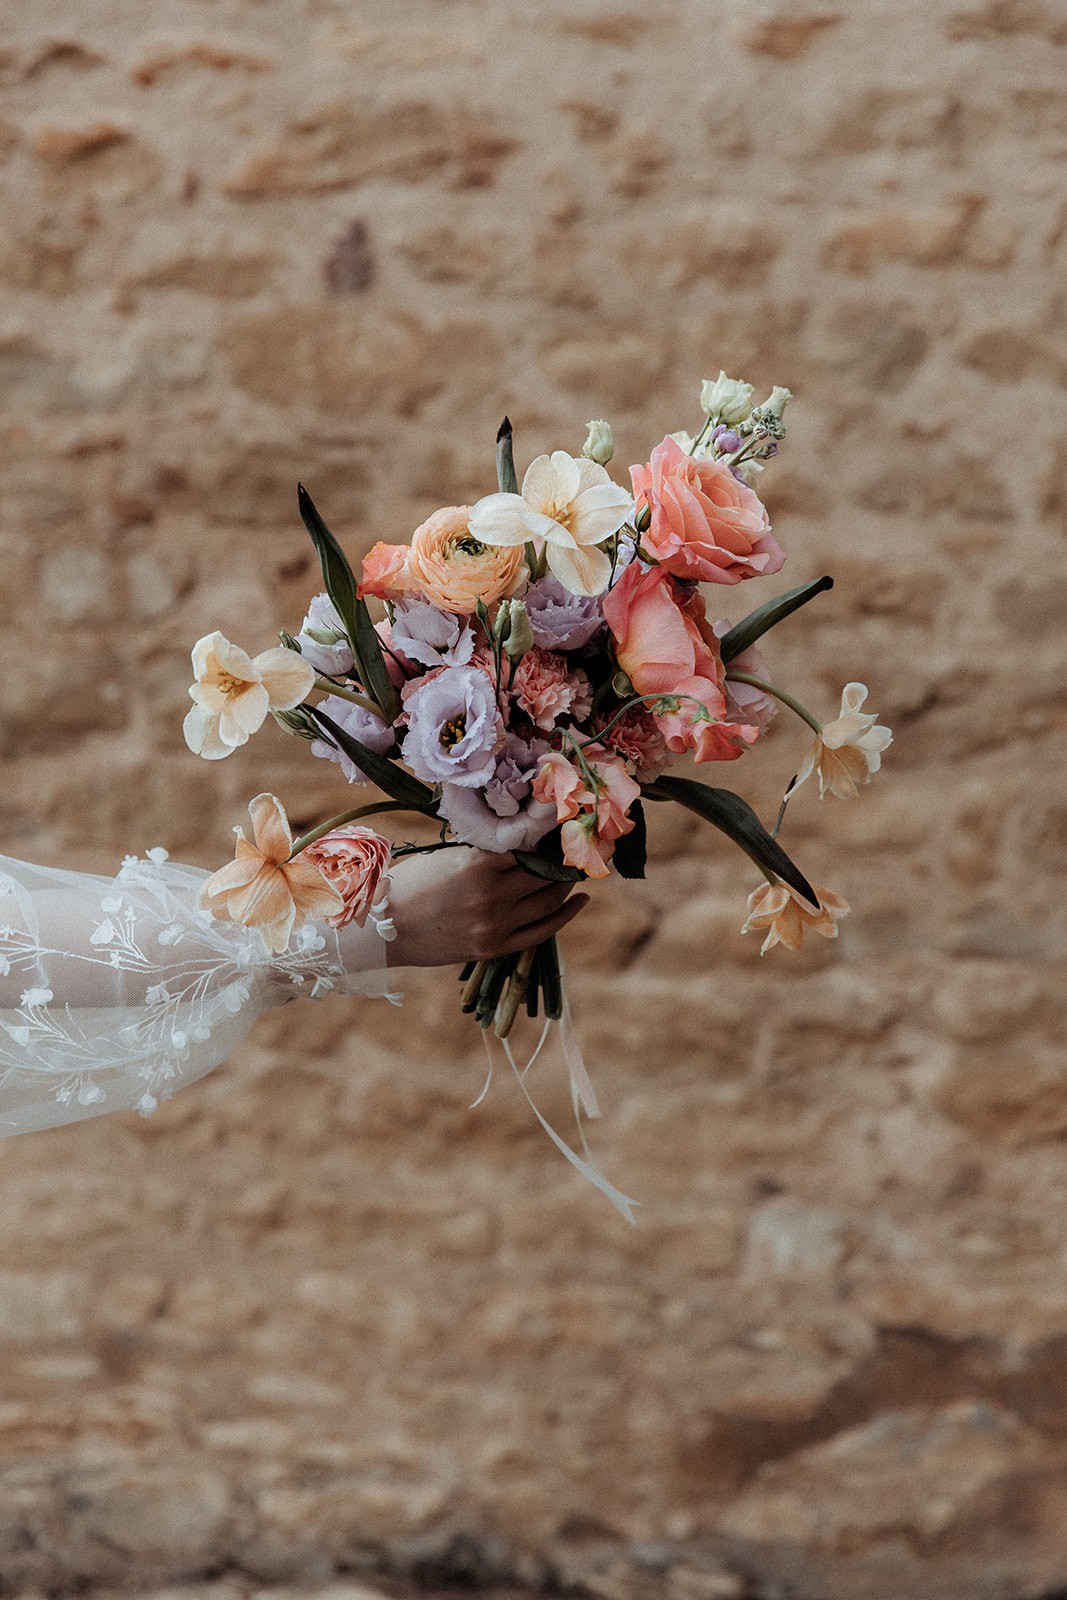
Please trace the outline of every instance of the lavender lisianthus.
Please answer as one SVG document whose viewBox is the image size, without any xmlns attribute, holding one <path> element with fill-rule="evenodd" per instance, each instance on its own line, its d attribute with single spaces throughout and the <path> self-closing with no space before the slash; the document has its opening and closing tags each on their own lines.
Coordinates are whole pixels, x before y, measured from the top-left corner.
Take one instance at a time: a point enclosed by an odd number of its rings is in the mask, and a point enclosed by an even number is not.
<svg viewBox="0 0 1067 1600">
<path fill-rule="evenodd" d="M 555 805 L 533 799 L 532 783 L 548 747 L 543 740 L 526 740 L 510 732 L 496 758 L 495 768 L 484 787 L 468 788 L 446 783 L 442 790 L 440 812 L 448 821 L 456 838 L 467 844 L 496 853 L 532 849 L 557 821 Z"/>
<path fill-rule="evenodd" d="M 432 674 L 407 697 L 405 707 L 410 721 L 403 748 L 404 758 L 413 773 L 426 782 L 455 784 L 464 787 L 484 786 L 494 770 L 496 752 L 503 739 L 503 725 L 493 685 L 487 674 L 475 666 L 456 666 Z"/>
<path fill-rule="evenodd" d="M 319 708 L 345 732 L 375 752 L 382 755 L 391 749 L 395 740 L 395 731 L 388 722 L 351 701 L 332 695 L 320 702 Z M 311 754 L 333 761 L 339 765 L 349 783 L 367 783 L 367 776 L 345 753 L 323 739 L 315 739 L 311 744 Z"/>
<path fill-rule="evenodd" d="M 400 599 L 395 603 L 390 642 L 392 649 L 408 660 L 432 668 L 443 666 L 463 666 L 470 662 L 474 647 L 474 633 L 465 618 L 446 612 L 420 596 Z"/>
<path fill-rule="evenodd" d="M 556 650 L 578 649 L 586 644 L 603 625 L 599 597 L 570 593 L 554 574 L 549 573 L 530 584 L 523 597 L 534 635 L 535 643 L 543 649 Z"/>
<path fill-rule="evenodd" d="M 312 599 L 297 638 L 303 656 L 316 672 L 333 677 L 342 676 L 352 671 L 354 664 L 353 655 L 344 630 L 344 625 L 327 593 L 320 593 Z"/>
</svg>

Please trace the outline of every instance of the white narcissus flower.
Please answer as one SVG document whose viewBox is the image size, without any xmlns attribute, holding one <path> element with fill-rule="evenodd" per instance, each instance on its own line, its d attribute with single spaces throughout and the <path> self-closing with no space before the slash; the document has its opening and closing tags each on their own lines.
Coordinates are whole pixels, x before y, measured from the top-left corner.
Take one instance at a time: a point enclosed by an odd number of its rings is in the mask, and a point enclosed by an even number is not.
<svg viewBox="0 0 1067 1600">
<path fill-rule="evenodd" d="M 301 703 L 315 685 L 315 671 L 296 653 L 283 647 L 270 648 L 253 658 L 217 631 L 199 639 L 191 653 L 195 682 L 188 692 L 195 703 L 184 719 L 184 735 L 190 750 L 209 760 L 223 759 L 258 730 L 270 710 L 289 710 Z"/>
<path fill-rule="evenodd" d="M 841 710 L 838 717 L 824 726 L 812 745 L 790 789 L 790 794 L 814 772 L 818 770 L 821 798 L 829 791 L 841 798 L 852 798 L 857 794 L 859 785 L 867 783 L 871 775 L 880 769 L 881 753 L 892 743 L 892 733 L 888 727 L 877 725 L 876 714 L 861 712 L 869 690 L 862 683 L 854 682 L 846 685 L 842 693 Z"/>
<path fill-rule="evenodd" d="M 534 459 L 525 473 L 521 494 L 497 493 L 482 498 L 472 509 L 469 526 L 472 537 L 488 545 L 515 546 L 542 539 L 548 568 L 572 594 L 596 595 L 608 587 L 612 563 L 599 545 L 621 527 L 633 510 L 632 496 L 610 479 L 602 466 L 586 458 L 575 458 L 560 450 Z"/>
</svg>

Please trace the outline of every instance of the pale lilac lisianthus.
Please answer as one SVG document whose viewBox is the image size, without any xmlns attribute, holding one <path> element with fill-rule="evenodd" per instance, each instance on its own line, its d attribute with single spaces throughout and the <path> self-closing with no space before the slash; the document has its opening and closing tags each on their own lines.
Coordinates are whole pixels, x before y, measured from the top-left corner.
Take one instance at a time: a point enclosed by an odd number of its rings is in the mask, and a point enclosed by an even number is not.
<svg viewBox="0 0 1067 1600">
<path fill-rule="evenodd" d="M 531 583 L 524 594 L 523 599 L 537 645 L 543 649 L 554 650 L 578 649 L 586 645 L 603 625 L 599 596 L 574 595 L 550 572 Z"/>
<path fill-rule="evenodd" d="M 402 753 L 413 774 L 429 783 L 455 784 L 464 787 L 483 786 L 494 771 L 496 752 L 503 740 L 503 725 L 493 685 L 486 673 L 473 666 L 447 667 L 431 675 L 406 698 L 405 708 L 410 722 Z"/>
<path fill-rule="evenodd" d="M 384 754 L 392 748 L 396 737 L 393 727 L 382 718 L 339 696 L 328 696 L 317 707 L 345 732 L 376 753 Z M 367 776 L 349 756 L 322 738 L 311 742 L 311 754 L 333 761 L 339 765 L 349 783 L 367 783 Z"/>
<path fill-rule="evenodd" d="M 392 622 L 390 647 L 404 659 L 432 668 L 444 666 L 463 666 L 470 662 L 474 647 L 474 634 L 464 617 L 444 611 L 427 600 L 416 596 L 396 601 Z"/>
<path fill-rule="evenodd" d="M 335 677 L 351 673 L 354 665 L 352 650 L 345 634 L 344 625 L 327 593 L 320 593 L 312 599 L 297 639 L 303 657 L 317 673 Z"/>
<path fill-rule="evenodd" d="M 465 788 L 450 784 L 444 784 L 439 811 L 449 822 L 456 837 L 464 843 L 496 853 L 532 849 L 557 821 L 555 805 L 533 798 L 532 784 L 548 747 L 543 740 L 528 741 L 510 732 L 496 758 L 495 769 L 484 787 Z"/>
</svg>

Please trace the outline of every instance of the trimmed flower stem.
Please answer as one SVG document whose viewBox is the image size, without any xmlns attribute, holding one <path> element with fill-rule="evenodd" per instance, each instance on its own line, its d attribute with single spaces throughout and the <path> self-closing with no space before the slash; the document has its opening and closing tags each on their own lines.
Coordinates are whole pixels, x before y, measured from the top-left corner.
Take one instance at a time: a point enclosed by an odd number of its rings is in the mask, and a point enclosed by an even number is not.
<svg viewBox="0 0 1067 1600">
<path fill-rule="evenodd" d="M 315 687 L 332 696 L 347 700 L 355 704 L 379 717 L 384 716 L 381 707 L 364 695 L 336 684 L 331 680 L 321 676 L 315 676 Z"/>
<path fill-rule="evenodd" d="M 293 845 L 290 857 L 290 861 L 310 845 L 336 828 L 365 817 L 391 811 L 409 810 L 410 808 L 396 801 L 385 801 L 357 807 L 333 817 L 297 839 Z"/>
<path fill-rule="evenodd" d="M 745 683 L 769 694 L 793 711 L 818 734 L 822 734 L 822 724 L 789 693 L 771 682 L 747 673 L 727 669 L 726 680 Z"/>
</svg>

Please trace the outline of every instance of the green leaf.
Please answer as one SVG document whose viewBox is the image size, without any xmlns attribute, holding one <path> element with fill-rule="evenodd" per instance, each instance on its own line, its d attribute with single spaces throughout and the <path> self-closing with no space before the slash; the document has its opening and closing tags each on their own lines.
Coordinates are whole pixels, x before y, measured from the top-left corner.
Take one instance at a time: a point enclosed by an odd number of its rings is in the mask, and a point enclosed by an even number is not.
<svg viewBox="0 0 1067 1600">
<path fill-rule="evenodd" d="M 436 815 L 436 802 L 433 790 L 391 759 L 375 752 L 341 728 L 318 706 L 306 705 L 305 709 L 323 731 L 327 739 L 346 754 L 376 786 L 406 808 L 428 815 Z"/>
<path fill-rule="evenodd" d="M 752 612 L 725 634 L 720 641 L 720 651 L 723 662 L 727 663 L 755 643 L 765 632 L 820 593 L 832 588 L 834 580 L 827 575 L 817 580 L 789 591 L 767 602 Z"/>
<path fill-rule="evenodd" d="M 818 907 L 818 898 L 810 884 L 778 843 L 763 826 L 755 812 L 741 797 L 728 790 L 711 787 L 693 780 L 661 775 L 654 783 L 643 787 L 643 796 L 655 800 L 673 800 L 710 822 L 730 837 L 759 865 L 766 868 L 797 891 L 813 907 Z"/>
<path fill-rule="evenodd" d="M 513 460 L 513 441 L 512 426 L 509 418 L 505 416 L 498 431 L 496 442 L 496 461 L 499 493 L 518 493 L 518 482 Z"/>
<path fill-rule="evenodd" d="M 387 672 L 382 647 L 365 602 L 359 597 L 353 572 L 343 550 L 325 523 L 304 486 L 298 486 L 298 504 L 301 517 L 319 555 L 326 590 L 345 628 L 363 687 L 376 701 L 387 721 L 392 722 L 400 710 L 400 700 Z"/>
<path fill-rule="evenodd" d="M 581 870 L 564 863 L 560 830 L 556 828 L 542 838 L 534 851 L 513 851 L 515 860 L 527 871 L 536 876 L 555 882 L 574 882 L 583 879 L 585 875 Z"/>
<path fill-rule="evenodd" d="M 636 826 L 617 840 L 611 863 L 623 879 L 644 879 L 647 854 L 647 826 L 643 807 L 640 801 L 635 801 L 627 813 Z"/>
</svg>

